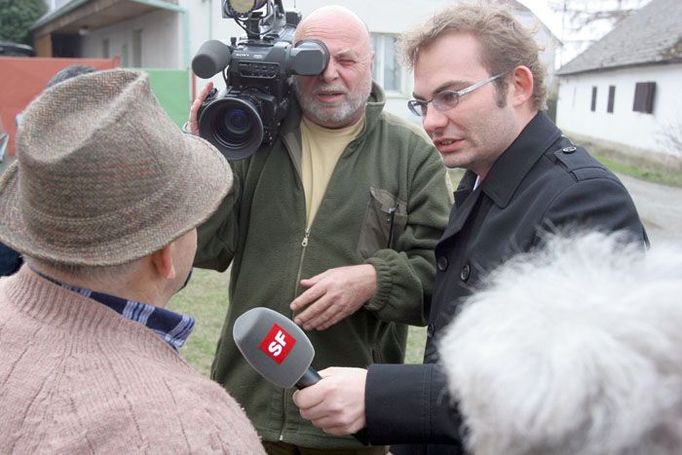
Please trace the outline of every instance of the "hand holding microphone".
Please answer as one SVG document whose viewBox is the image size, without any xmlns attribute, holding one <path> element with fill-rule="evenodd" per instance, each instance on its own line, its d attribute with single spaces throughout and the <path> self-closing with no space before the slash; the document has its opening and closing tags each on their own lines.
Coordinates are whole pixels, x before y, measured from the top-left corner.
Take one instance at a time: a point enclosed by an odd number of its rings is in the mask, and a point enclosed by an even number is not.
<svg viewBox="0 0 682 455">
<path fill-rule="evenodd" d="M 324 379 L 317 386 L 298 391 L 293 396 L 294 403 L 298 406 L 302 417 L 310 421 L 317 427 L 328 433 L 335 435 L 343 435 L 354 434 L 361 442 L 368 442 L 368 437 L 364 428 L 366 424 L 365 411 L 365 387 L 367 375 L 367 370 L 360 368 L 333 367 L 320 371 Z M 356 435 L 359 430 L 360 436 Z"/>
<path fill-rule="evenodd" d="M 303 389 L 315 384 L 323 378 L 311 366 L 315 353 L 311 342 L 301 328 L 288 318 L 277 312 L 267 308 L 259 307 L 245 312 L 234 322 L 233 337 L 238 348 L 247 361 L 259 374 L 278 387 Z M 353 433 L 354 437 L 364 444 L 369 443 L 364 428 L 364 380 L 367 370 L 356 368 L 330 368 L 324 371 L 332 374 L 319 388 L 306 390 L 305 395 L 296 400 L 302 416 L 327 432 L 339 435 Z M 348 381 L 350 374 L 354 380 Z M 351 396 L 355 399 L 344 399 Z"/>
</svg>

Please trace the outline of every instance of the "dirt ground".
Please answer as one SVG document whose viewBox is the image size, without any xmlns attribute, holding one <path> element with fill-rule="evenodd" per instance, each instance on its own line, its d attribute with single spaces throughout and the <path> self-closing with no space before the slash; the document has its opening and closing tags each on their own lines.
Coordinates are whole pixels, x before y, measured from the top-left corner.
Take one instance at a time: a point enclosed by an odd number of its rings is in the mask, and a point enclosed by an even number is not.
<svg viewBox="0 0 682 455">
<path fill-rule="evenodd" d="M 659 240 L 669 240 L 682 243 L 682 188 L 666 186 L 647 182 L 625 175 L 619 175 L 619 177 L 630 193 L 641 217 L 646 227 L 653 247 Z"/>
</svg>

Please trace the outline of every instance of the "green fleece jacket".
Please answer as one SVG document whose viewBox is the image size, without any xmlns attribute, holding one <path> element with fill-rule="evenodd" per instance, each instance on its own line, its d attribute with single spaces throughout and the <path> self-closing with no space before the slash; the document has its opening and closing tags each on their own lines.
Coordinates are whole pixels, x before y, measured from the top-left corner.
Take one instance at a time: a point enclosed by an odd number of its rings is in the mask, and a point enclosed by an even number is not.
<svg viewBox="0 0 682 455">
<path fill-rule="evenodd" d="M 317 352 L 312 366 L 318 370 L 331 366 L 365 367 L 374 362 L 394 363 L 403 362 L 408 324 L 424 325 L 430 301 L 435 273 L 434 248 L 447 222 L 450 204 L 445 169 L 434 147 L 420 128 L 383 111 L 385 101 L 382 89 L 374 84 L 366 110 L 365 127 L 359 136 L 349 144 L 337 163 L 315 218 L 307 230 L 304 191 L 300 175 L 301 146 L 300 133 L 300 109 L 295 105 L 283 125 L 277 141 L 248 159 L 231 163 L 235 177 L 234 187 L 214 216 L 199 229 L 199 247 L 194 266 L 224 270 L 232 263 L 229 306 L 212 369 L 212 377 L 226 388 L 244 408 L 262 438 L 268 441 L 282 441 L 305 447 L 323 448 L 360 446 L 356 439 L 329 436 L 301 418 L 291 398 L 293 392 L 274 387 L 251 368 L 242 357 L 231 337 L 235 318 L 251 308 L 265 306 L 291 317 L 290 303 L 301 291 L 299 281 L 335 267 L 371 263 L 377 270 L 377 291 L 361 310 L 326 330 L 307 332 Z"/>
</svg>

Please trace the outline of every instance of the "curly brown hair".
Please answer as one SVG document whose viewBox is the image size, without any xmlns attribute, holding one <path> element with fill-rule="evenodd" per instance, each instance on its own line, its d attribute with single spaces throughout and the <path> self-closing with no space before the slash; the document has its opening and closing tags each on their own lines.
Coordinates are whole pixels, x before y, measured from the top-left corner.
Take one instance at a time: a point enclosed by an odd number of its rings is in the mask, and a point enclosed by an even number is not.
<svg viewBox="0 0 682 455">
<path fill-rule="evenodd" d="M 398 47 L 407 65 L 412 69 L 418 58 L 420 50 L 426 48 L 442 36 L 451 33 L 469 34 L 478 40 L 482 48 L 481 63 L 491 75 L 510 71 L 518 66 L 524 66 L 530 69 L 534 82 L 532 101 L 535 109 L 542 110 L 546 107 L 547 89 L 545 83 L 546 68 L 538 56 L 542 49 L 535 41 L 530 31 L 523 27 L 513 16 L 511 11 L 508 7 L 489 1 L 459 4 L 445 8 L 412 30 L 402 35 L 399 40 Z M 502 78 L 495 81 L 498 91 L 499 99 L 503 100 L 507 89 L 507 82 Z"/>
</svg>

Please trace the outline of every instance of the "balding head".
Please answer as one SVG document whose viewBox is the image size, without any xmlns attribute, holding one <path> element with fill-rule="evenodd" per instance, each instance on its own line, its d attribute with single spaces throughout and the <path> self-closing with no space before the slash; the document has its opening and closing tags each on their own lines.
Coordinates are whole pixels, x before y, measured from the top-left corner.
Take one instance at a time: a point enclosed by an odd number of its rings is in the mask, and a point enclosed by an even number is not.
<svg viewBox="0 0 682 455">
<path fill-rule="evenodd" d="M 370 34 L 367 26 L 361 18 L 355 13 L 349 9 L 342 6 L 334 5 L 319 7 L 301 21 L 295 32 L 294 39 L 295 43 L 303 39 L 314 37 L 319 39 L 325 36 L 342 37 L 347 37 L 361 45 L 366 46 L 368 53 L 370 50 Z"/>
<path fill-rule="evenodd" d="M 316 10 L 302 21 L 295 32 L 294 41 L 313 39 L 322 41 L 329 50 L 330 58 L 327 66 L 323 73 L 318 76 L 295 76 L 294 83 L 295 92 L 305 117 L 316 124 L 329 128 L 341 128 L 355 124 L 362 119 L 371 90 L 372 74 L 372 55 L 369 32 L 363 21 L 352 11 L 340 6 L 326 6 Z"/>
</svg>

